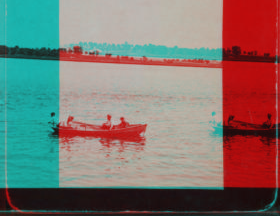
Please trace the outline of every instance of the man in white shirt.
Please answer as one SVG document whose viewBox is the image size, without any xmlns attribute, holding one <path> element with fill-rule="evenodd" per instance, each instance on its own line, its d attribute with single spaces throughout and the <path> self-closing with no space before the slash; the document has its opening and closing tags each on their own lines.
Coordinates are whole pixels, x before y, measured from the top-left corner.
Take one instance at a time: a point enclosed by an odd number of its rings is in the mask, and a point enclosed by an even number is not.
<svg viewBox="0 0 280 216">
<path fill-rule="evenodd" d="M 106 129 L 111 130 L 113 128 L 114 124 L 112 123 L 112 119 L 111 115 L 108 114 L 107 116 L 107 120 L 102 126 L 103 129 Z"/>
</svg>

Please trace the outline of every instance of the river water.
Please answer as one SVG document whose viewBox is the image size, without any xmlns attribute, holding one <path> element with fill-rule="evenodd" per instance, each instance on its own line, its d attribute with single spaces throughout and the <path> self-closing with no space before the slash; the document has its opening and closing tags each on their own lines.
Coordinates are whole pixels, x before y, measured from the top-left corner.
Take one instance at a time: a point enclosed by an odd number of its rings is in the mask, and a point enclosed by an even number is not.
<svg viewBox="0 0 280 216">
<path fill-rule="evenodd" d="M 240 155 L 242 147 L 240 143 L 258 143 L 254 149 L 247 145 L 246 149 L 256 156 L 253 163 L 261 162 L 265 171 L 272 179 L 275 171 L 271 166 L 275 157 L 275 140 L 264 141 L 262 137 L 235 137 L 224 140 L 220 134 L 216 134 L 208 127 L 212 111 L 216 111 L 221 120 L 223 112 L 222 69 L 179 67 L 110 64 L 46 61 L 15 59 L 6 59 L 6 77 L 2 74 L 2 80 L 6 78 L 6 91 L 2 88 L 1 97 L 7 99 L 6 109 L 1 109 L 1 122 L 6 121 L 6 136 L 1 137 L 5 144 L 0 146 L 2 154 L 0 160 L 2 171 L 1 180 L 7 177 L 8 187 L 33 187 L 37 188 L 60 187 L 122 187 L 161 188 L 197 188 L 222 189 L 224 185 L 224 157 L 228 157 L 226 165 L 231 164 L 234 169 L 231 173 L 237 182 L 244 178 L 244 170 L 240 174 L 235 166 L 238 157 L 232 155 Z M 111 114 L 116 122 L 123 115 L 129 123 L 148 123 L 147 131 L 143 138 L 134 140 L 105 139 L 89 137 L 59 137 L 50 135 L 48 125 L 49 116 L 52 111 L 59 113 L 59 118 L 63 119 L 69 114 L 73 115 L 76 120 L 94 124 L 100 124 L 106 120 L 106 115 Z M 244 93 L 244 97 L 239 95 L 239 103 L 247 104 L 247 97 Z M 261 157 L 264 151 L 270 156 Z M 1 133 L 3 136 L 4 127 L 2 123 Z M 5 164 L 5 148 L 7 159 Z"/>
<path fill-rule="evenodd" d="M 213 110 L 217 111 L 222 109 L 221 69 L 146 66 L 113 64 L 100 64 L 65 62 L 60 63 L 60 115 L 68 116 L 62 112 L 68 112 L 80 121 L 96 124 L 100 124 L 105 121 L 109 112 L 117 122 L 122 115 L 131 123 L 148 123 L 146 135 L 143 140 L 134 141 L 126 140 L 116 140 L 85 138 L 60 139 L 60 185 L 65 187 L 72 186 L 92 187 L 113 186 L 156 187 L 183 187 L 223 187 L 223 162 L 222 141 L 221 137 L 214 137 L 209 134 L 208 122 Z"/>
</svg>

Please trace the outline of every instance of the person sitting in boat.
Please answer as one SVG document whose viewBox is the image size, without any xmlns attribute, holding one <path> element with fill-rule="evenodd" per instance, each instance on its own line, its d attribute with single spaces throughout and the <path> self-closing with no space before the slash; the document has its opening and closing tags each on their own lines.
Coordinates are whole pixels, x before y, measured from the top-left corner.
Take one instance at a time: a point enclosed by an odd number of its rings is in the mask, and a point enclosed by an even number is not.
<svg viewBox="0 0 280 216">
<path fill-rule="evenodd" d="M 67 126 L 70 127 L 71 127 L 72 122 L 74 119 L 74 117 L 69 115 L 68 119 L 67 120 Z"/>
<path fill-rule="evenodd" d="M 235 116 L 231 115 L 230 115 L 228 119 L 228 126 L 233 126 L 233 120 Z"/>
<path fill-rule="evenodd" d="M 268 120 L 267 118 L 267 121 L 263 123 L 263 127 L 267 129 L 268 129 L 272 127 L 272 123 L 271 118 L 272 116 L 269 112 L 267 115 Z"/>
<path fill-rule="evenodd" d="M 228 126 L 235 127 L 235 128 L 239 128 L 242 126 L 240 124 L 234 121 L 235 116 L 231 115 L 230 115 L 228 119 Z"/>
<path fill-rule="evenodd" d="M 102 123 L 102 129 L 106 129 L 111 130 L 113 127 L 111 114 L 110 116 L 108 113 L 107 118 L 107 123 L 106 121 L 103 125 Z"/>
<path fill-rule="evenodd" d="M 123 117 L 120 118 L 121 123 L 118 125 L 116 126 L 119 128 L 125 128 L 129 126 L 129 124 L 126 120 L 125 122 L 125 118 Z"/>
<path fill-rule="evenodd" d="M 51 118 L 49 122 L 47 123 L 49 123 L 51 127 L 55 128 L 59 126 L 59 122 L 55 116 L 55 112 L 52 112 L 51 114 Z"/>
</svg>

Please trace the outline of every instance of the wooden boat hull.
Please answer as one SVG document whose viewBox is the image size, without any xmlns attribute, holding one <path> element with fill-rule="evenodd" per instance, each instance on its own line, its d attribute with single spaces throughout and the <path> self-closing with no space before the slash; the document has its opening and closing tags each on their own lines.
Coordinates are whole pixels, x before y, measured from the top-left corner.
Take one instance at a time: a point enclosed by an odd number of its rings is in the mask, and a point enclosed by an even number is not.
<svg viewBox="0 0 280 216">
<path fill-rule="evenodd" d="M 125 128 L 108 130 L 102 129 L 98 126 L 97 126 L 93 129 L 86 127 L 85 126 L 83 130 L 81 127 L 77 128 L 73 127 L 66 127 L 62 126 L 58 128 L 52 128 L 55 129 L 54 134 L 61 136 L 75 136 L 88 137 L 86 136 L 109 138 L 124 138 L 135 137 L 140 136 L 140 135 L 145 133 L 147 125 L 147 124 L 142 125 L 138 124 L 140 125 L 129 125 L 131 126 Z"/>
<path fill-rule="evenodd" d="M 215 131 L 221 133 L 223 133 L 224 136 L 230 136 L 239 135 L 246 136 L 250 135 L 255 136 L 263 136 L 276 137 L 276 129 L 274 128 L 270 129 L 252 128 L 234 128 L 229 126 L 225 126 L 223 127 L 214 127 Z"/>
</svg>

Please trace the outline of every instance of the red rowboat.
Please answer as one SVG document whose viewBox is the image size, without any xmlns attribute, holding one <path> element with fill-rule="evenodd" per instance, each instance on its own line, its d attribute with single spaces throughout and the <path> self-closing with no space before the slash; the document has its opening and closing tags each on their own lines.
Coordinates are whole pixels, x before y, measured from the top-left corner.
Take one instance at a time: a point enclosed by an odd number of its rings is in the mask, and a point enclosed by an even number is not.
<svg viewBox="0 0 280 216">
<path fill-rule="evenodd" d="M 117 128 L 110 130 L 106 129 L 102 129 L 101 126 L 94 125 L 82 123 L 80 122 L 74 122 L 73 120 L 73 124 L 70 126 L 60 126 L 57 128 L 53 128 L 54 132 L 52 133 L 61 136 L 83 136 L 104 137 L 124 138 L 131 137 L 136 137 L 144 134 L 146 130 L 147 124 L 139 124 L 129 125 L 128 127 L 124 128 Z"/>
</svg>

